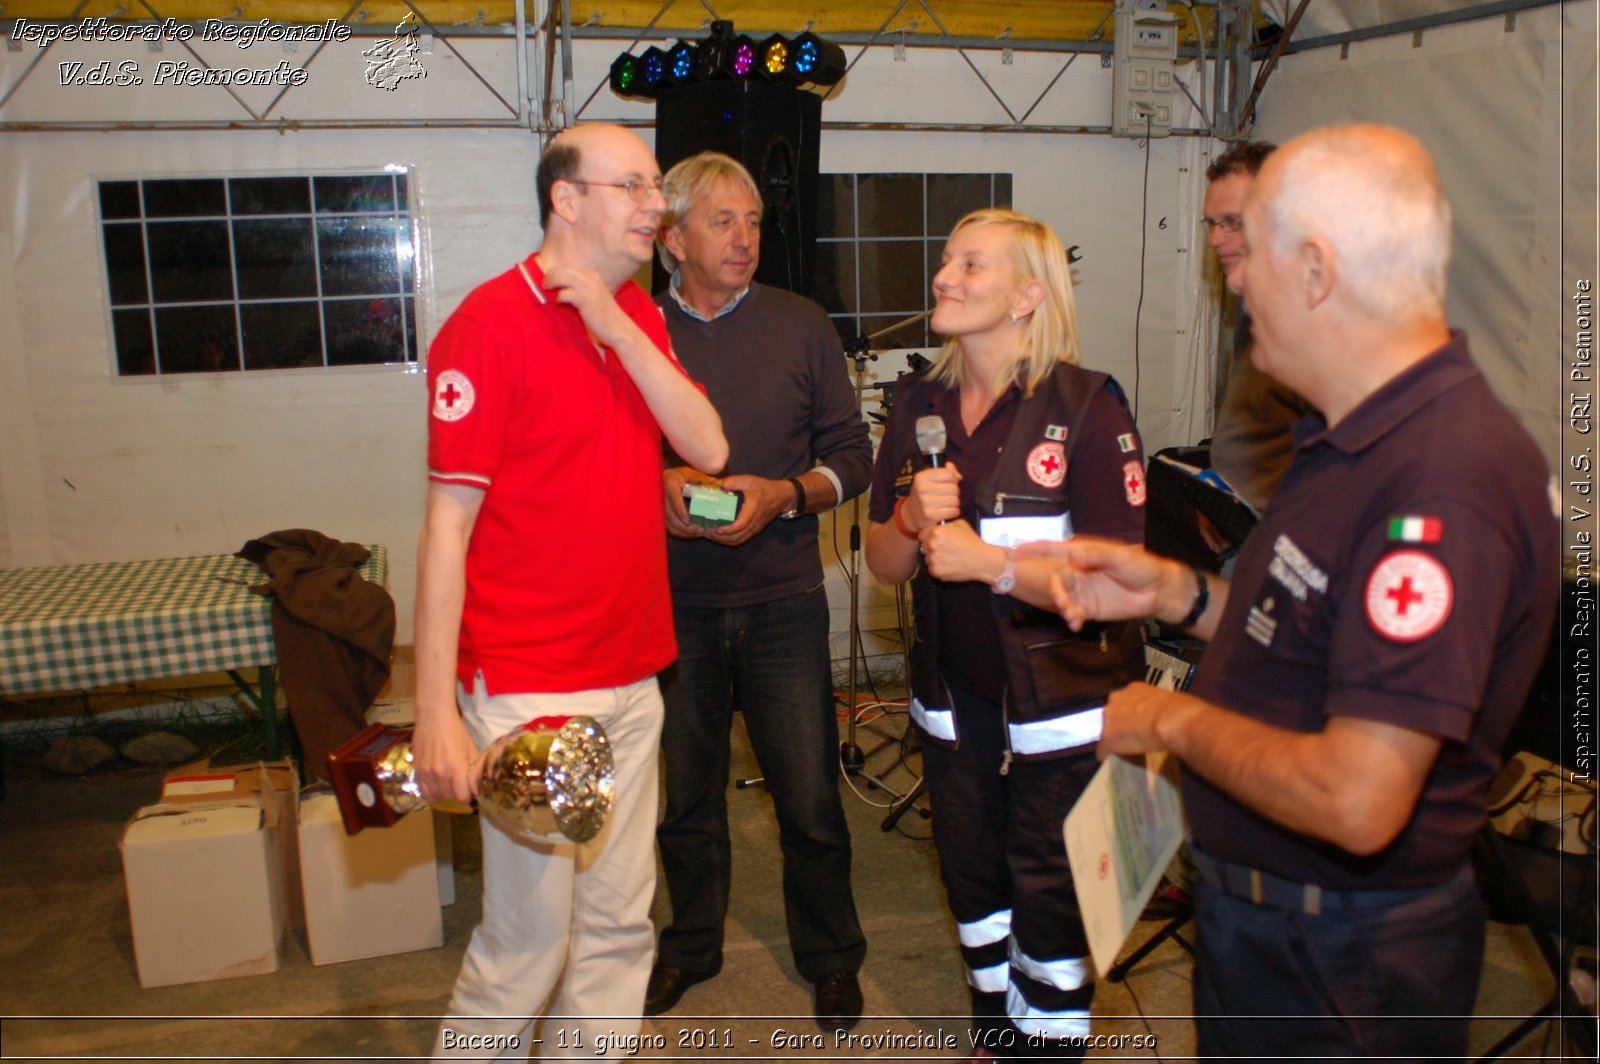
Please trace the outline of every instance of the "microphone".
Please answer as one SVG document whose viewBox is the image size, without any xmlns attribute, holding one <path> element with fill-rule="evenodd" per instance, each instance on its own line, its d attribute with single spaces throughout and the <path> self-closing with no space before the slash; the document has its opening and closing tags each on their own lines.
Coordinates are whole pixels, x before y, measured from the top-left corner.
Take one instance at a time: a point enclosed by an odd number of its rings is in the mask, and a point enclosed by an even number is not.
<svg viewBox="0 0 1600 1064">
<path fill-rule="evenodd" d="M 936 468 L 941 467 L 947 443 L 947 431 L 942 417 L 936 415 L 920 416 L 915 423 L 915 435 L 918 448 L 929 460 L 931 467 Z"/>
<path fill-rule="evenodd" d="M 918 418 L 915 424 L 915 435 L 918 448 L 928 459 L 932 468 L 937 468 L 942 465 L 944 453 L 947 445 L 947 431 L 942 417 L 937 415 L 926 415 Z"/>
</svg>

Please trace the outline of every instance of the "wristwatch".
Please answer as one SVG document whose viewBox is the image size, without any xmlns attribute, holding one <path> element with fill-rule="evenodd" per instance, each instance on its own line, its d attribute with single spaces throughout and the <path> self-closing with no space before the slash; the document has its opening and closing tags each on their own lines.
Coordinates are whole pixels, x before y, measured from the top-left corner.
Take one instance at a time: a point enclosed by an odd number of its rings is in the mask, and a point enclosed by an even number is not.
<svg viewBox="0 0 1600 1064">
<path fill-rule="evenodd" d="M 1003 548 L 1005 552 L 1005 562 L 1002 571 L 991 585 L 992 591 L 998 595 L 1009 594 L 1014 588 L 1016 584 L 1016 565 L 1014 553 L 1010 548 Z"/>
<path fill-rule="evenodd" d="M 787 520 L 793 520 L 804 514 L 806 505 L 806 494 L 803 484 L 798 477 L 788 478 L 788 483 L 793 486 L 795 493 L 795 502 L 792 508 L 780 514 L 780 519 Z"/>
</svg>

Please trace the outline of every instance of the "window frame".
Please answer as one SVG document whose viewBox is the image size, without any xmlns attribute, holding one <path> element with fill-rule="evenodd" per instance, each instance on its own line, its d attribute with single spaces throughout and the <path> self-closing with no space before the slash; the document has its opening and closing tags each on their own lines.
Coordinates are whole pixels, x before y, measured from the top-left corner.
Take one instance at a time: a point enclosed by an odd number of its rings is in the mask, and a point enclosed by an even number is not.
<svg viewBox="0 0 1600 1064">
<path fill-rule="evenodd" d="M 119 383 L 154 383 L 196 379 L 213 380 L 308 373 L 397 371 L 411 375 L 420 372 L 425 360 L 423 292 L 428 273 L 419 209 L 416 165 L 394 163 L 377 166 L 297 167 L 291 170 L 254 169 L 237 172 L 194 172 L 93 175 L 90 181 L 110 378 Z M 157 300 L 158 268 L 151 255 L 150 226 L 186 222 L 223 226 L 229 296 L 173 302 Z M 330 292 L 324 259 L 323 225 L 340 219 L 374 219 L 409 237 L 409 270 L 397 250 L 392 290 L 371 287 L 359 292 Z M 312 294 L 241 295 L 240 279 L 250 264 L 239 259 L 239 223 L 286 221 L 304 220 L 310 255 Z M 232 361 L 225 368 L 163 369 L 158 312 L 205 310 L 221 307 L 231 319 Z M 250 365 L 245 319 L 251 307 L 279 308 L 290 303 L 313 307 L 319 365 Z M 330 344 L 329 310 L 381 301 L 398 304 L 398 322 L 392 313 L 374 324 L 398 326 L 400 360 L 337 362 Z M 151 214 L 146 185 L 189 181 L 221 183 L 222 212 Z M 345 204 L 327 208 L 318 203 L 318 181 L 375 178 L 390 180 L 390 206 L 362 209 Z M 302 181 L 306 188 L 305 209 L 241 211 L 233 182 Z M 130 301 L 114 292 L 122 284 L 112 260 L 112 232 L 123 227 L 137 231 L 142 300 Z M 118 338 L 118 314 L 144 314 L 150 369 L 126 372 L 123 347 Z M 107 215 L 107 186 L 133 184 L 137 202 L 132 215 Z"/>
</svg>

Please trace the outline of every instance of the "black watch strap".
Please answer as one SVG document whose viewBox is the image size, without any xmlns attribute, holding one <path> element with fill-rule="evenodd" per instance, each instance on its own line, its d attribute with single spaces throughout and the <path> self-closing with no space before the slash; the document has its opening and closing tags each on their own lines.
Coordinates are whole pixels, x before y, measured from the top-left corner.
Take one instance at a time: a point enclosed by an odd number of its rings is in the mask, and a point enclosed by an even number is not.
<svg viewBox="0 0 1600 1064">
<path fill-rule="evenodd" d="M 802 481 L 797 477 L 788 478 L 788 483 L 793 486 L 795 493 L 795 502 L 792 509 L 782 516 L 789 518 L 796 518 L 805 514 L 807 500 L 806 493 Z"/>
</svg>

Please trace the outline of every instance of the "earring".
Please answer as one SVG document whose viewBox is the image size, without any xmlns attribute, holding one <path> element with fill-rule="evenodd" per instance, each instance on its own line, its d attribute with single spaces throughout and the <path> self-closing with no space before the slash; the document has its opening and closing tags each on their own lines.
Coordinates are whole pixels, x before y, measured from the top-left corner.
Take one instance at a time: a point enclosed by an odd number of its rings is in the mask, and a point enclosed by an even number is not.
<svg viewBox="0 0 1600 1064">
<path fill-rule="evenodd" d="M 1010 323 L 1014 325 L 1018 324 L 1019 320 L 1018 315 L 1013 312 L 1010 316 Z"/>
</svg>

